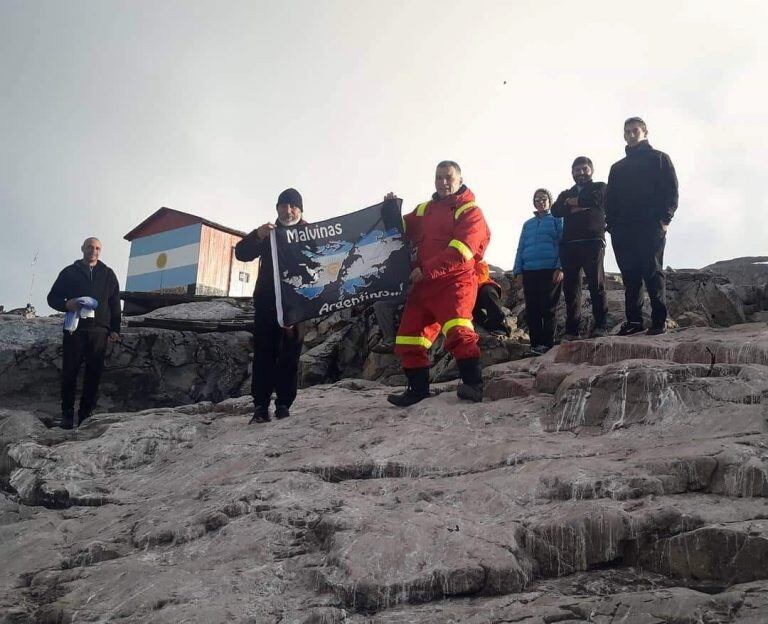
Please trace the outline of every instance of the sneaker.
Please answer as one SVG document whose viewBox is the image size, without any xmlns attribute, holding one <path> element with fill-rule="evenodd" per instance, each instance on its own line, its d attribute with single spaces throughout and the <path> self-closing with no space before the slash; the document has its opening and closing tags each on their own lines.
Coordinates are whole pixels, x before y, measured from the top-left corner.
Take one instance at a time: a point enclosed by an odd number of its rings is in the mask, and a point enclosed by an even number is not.
<svg viewBox="0 0 768 624">
<path fill-rule="evenodd" d="M 605 337 L 607 334 L 606 329 L 603 327 L 594 327 L 591 332 L 590 335 L 591 338 L 596 338 Z"/>
<path fill-rule="evenodd" d="M 276 419 L 282 419 L 286 418 L 290 416 L 289 408 L 284 405 L 275 405 L 275 413 L 274 415 Z"/>
<path fill-rule="evenodd" d="M 535 356 L 539 356 L 543 355 L 548 351 L 550 350 L 550 347 L 543 345 L 538 345 L 531 347 L 531 353 Z"/>
<path fill-rule="evenodd" d="M 637 334 L 643 332 L 644 330 L 642 323 L 634 322 L 624 322 L 621 326 L 617 334 L 619 336 L 627 336 Z"/>
<path fill-rule="evenodd" d="M 371 348 L 371 351 L 378 354 L 393 354 L 395 345 L 393 341 L 389 340 L 382 340 Z"/>
<path fill-rule="evenodd" d="M 665 325 L 660 327 L 653 327 L 649 328 L 646 332 L 647 335 L 661 335 L 666 333 L 666 329 Z"/>
<path fill-rule="evenodd" d="M 483 402 L 483 384 L 481 383 L 470 384 L 464 383 L 460 383 L 457 389 L 457 395 L 459 399 L 468 400 L 474 402 Z"/>
<path fill-rule="evenodd" d="M 565 343 L 574 341 L 579 340 L 580 336 L 575 334 L 567 333 L 563 335 L 561 339 L 561 343 Z"/>
<path fill-rule="evenodd" d="M 248 424 L 261 423 L 266 423 L 270 421 L 269 410 L 268 406 L 256 406 L 253 415 Z"/>
</svg>

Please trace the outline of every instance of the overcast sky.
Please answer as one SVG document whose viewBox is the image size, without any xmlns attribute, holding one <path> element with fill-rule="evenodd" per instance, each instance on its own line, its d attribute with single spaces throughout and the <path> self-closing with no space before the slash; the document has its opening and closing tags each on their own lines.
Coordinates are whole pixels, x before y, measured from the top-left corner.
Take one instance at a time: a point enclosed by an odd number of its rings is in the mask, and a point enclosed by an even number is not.
<svg viewBox="0 0 768 624">
<path fill-rule="evenodd" d="M 396 191 L 408 209 L 431 196 L 436 161 L 457 160 L 493 231 L 487 260 L 511 270 L 521 223 L 530 216 L 532 191 L 542 185 L 555 193 L 571 185 L 570 163 L 576 155 L 589 155 L 596 164 L 595 179 L 606 180 L 611 163 L 623 156 L 622 120 L 638 114 L 648 122 L 651 144 L 671 155 L 680 181 L 680 207 L 669 231 L 665 264 L 689 269 L 736 256 L 768 254 L 765 181 L 768 166 L 768 60 L 765 25 L 768 11 L 760 1 L 543 2 L 539 1 L 223 1 L 0 0 L 0 206 L 2 210 L 0 301 L 8 309 L 29 301 L 46 313 L 45 297 L 59 270 L 77 258 L 83 238 L 96 234 L 103 242 L 102 260 L 114 268 L 124 286 L 129 246 L 122 236 L 162 205 L 190 212 L 245 231 L 274 218 L 278 192 L 291 185 L 302 191 L 307 220 L 322 220 L 378 202 L 387 191 Z M 616 270 L 609 250 L 606 268 Z"/>
</svg>

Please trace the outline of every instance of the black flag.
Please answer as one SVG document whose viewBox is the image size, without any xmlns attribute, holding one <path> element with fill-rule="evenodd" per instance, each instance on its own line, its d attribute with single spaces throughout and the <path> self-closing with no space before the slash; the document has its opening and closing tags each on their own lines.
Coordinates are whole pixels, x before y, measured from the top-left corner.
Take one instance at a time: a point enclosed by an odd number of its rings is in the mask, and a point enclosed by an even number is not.
<svg viewBox="0 0 768 624">
<path fill-rule="evenodd" d="M 295 228 L 278 228 L 271 231 L 275 290 L 279 325 L 288 326 L 304 320 L 325 316 L 336 311 L 347 309 L 359 304 L 403 297 L 410 270 L 410 254 L 404 235 L 401 213 L 401 199 L 387 201 L 340 217 Z"/>
</svg>

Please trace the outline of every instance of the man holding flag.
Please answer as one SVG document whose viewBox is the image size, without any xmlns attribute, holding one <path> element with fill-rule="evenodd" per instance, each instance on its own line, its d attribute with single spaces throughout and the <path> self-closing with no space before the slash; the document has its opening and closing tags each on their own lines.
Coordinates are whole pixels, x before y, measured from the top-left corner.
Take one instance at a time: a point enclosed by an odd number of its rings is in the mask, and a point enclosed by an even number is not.
<svg viewBox="0 0 768 624">
<path fill-rule="evenodd" d="M 459 165 L 453 161 L 441 161 L 436 167 L 435 182 L 436 191 L 431 200 L 421 204 L 411 213 L 404 217 L 405 235 L 412 248 L 413 266 L 410 277 L 412 287 L 408 295 L 395 343 L 395 353 L 400 359 L 409 384 L 403 393 L 388 396 L 388 402 L 400 407 L 410 406 L 430 396 L 429 387 L 429 349 L 441 330 L 445 337 L 445 348 L 456 358 L 462 382 L 456 391 L 459 398 L 477 402 L 483 401 L 483 386 L 478 337 L 473 328 L 472 316 L 478 289 L 475 264 L 482 259 L 490 238 L 490 232 L 472 191 L 464 185 Z M 395 199 L 391 192 L 385 199 Z"/>
<path fill-rule="evenodd" d="M 266 223 L 251 232 L 235 245 L 235 255 L 238 260 L 245 262 L 260 258 L 259 272 L 253 296 L 254 304 L 254 346 L 252 376 L 252 393 L 254 404 L 254 415 L 249 423 L 264 423 L 270 421 L 269 408 L 273 391 L 276 395 L 275 408 L 275 417 L 279 419 L 290 416 L 289 408 L 297 396 L 298 374 L 298 365 L 302 347 L 302 340 L 297 326 L 281 327 L 278 322 L 276 304 L 270 232 L 276 228 L 295 228 L 306 223 L 303 219 L 303 200 L 298 190 L 288 188 L 279 195 L 276 206 L 278 217 L 275 223 Z"/>
</svg>

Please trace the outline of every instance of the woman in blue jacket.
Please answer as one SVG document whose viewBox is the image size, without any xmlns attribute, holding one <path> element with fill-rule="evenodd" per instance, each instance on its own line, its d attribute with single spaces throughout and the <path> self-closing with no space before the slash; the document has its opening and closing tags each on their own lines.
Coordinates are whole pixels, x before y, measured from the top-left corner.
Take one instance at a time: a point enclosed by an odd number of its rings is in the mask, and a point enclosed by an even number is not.
<svg viewBox="0 0 768 624">
<path fill-rule="evenodd" d="M 533 198 L 534 216 L 524 223 L 520 237 L 513 271 L 518 287 L 522 284 L 524 295 L 531 347 L 534 354 L 541 355 L 553 346 L 556 325 L 555 312 L 560 298 L 563 278 L 559 256 L 559 248 L 563 231 L 562 219 L 554 217 L 550 212 L 553 197 L 548 190 L 541 188 L 535 191 Z"/>
</svg>

